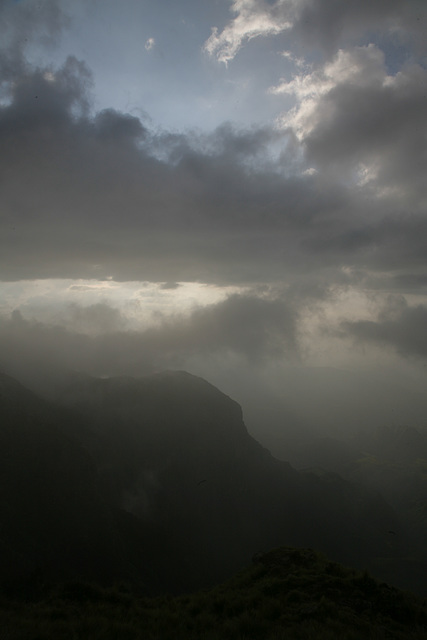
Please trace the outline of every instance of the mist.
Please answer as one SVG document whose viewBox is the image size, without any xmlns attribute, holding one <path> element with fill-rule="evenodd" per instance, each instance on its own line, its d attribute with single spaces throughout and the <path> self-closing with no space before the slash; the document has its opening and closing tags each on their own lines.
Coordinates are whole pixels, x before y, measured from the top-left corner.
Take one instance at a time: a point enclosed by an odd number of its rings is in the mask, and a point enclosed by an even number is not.
<svg viewBox="0 0 427 640">
<path fill-rule="evenodd" d="M 108 601 L 105 610 L 157 596 L 185 594 L 211 588 L 252 564 L 246 585 L 263 584 L 242 611 L 261 603 L 260 637 L 277 637 L 289 604 L 311 625 L 327 611 L 344 612 L 354 606 L 351 625 L 366 611 L 405 625 L 412 605 L 397 607 L 397 586 L 427 596 L 427 393 L 427 184 L 426 180 L 427 4 L 418 1 L 228 0 L 125 1 L 0 0 L 0 456 L 1 484 L 0 595 L 17 601 L 60 603 L 69 596 L 77 606 Z M 208 616 L 232 614 L 235 638 L 249 634 L 233 607 L 241 596 L 220 596 Z M 206 628 L 192 625 L 197 607 L 190 608 L 187 627 L 202 636 Z M 338 605 L 324 608 L 333 583 Z M 293 585 L 295 560 L 303 579 Z M 240 594 L 244 583 L 231 582 L 231 592 Z M 315 581 L 307 577 L 312 568 L 321 567 Z M 367 568 L 378 581 L 357 573 Z"/>
<path fill-rule="evenodd" d="M 316 327 L 320 342 L 308 341 L 306 300 L 296 296 L 282 297 L 265 292 L 233 294 L 221 301 L 196 308 L 186 313 L 154 314 L 147 327 L 131 328 L 129 319 L 118 308 L 104 302 L 84 307 L 75 305 L 48 319 L 44 310 L 43 320 L 27 319 L 17 310 L 0 321 L 0 368 L 37 391 L 52 396 L 57 381 L 76 372 L 98 377 L 121 376 L 144 376 L 164 370 L 187 370 L 208 380 L 241 404 L 248 429 L 261 442 L 283 458 L 292 458 L 292 447 L 314 437 L 325 436 L 348 439 L 360 431 L 374 430 L 380 427 L 405 425 L 424 429 L 427 404 L 423 390 L 425 375 L 422 353 L 414 358 L 413 345 L 419 343 L 411 314 L 404 303 L 395 313 L 395 319 L 383 328 L 383 310 L 378 319 L 351 324 L 338 319 L 333 331 L 330 323 Z M 410 324 L 406 346 L 403 340 L 408 323 L 408 314 Z M 324 356 L 326 350 L 335 354 L 332 361 Z M 377 348 L 369 347 L 369 355 L 364 348 L 373 342 Z M 422 316 L 423 310 L 418 308 L 416 315 Z"/>
</svg>

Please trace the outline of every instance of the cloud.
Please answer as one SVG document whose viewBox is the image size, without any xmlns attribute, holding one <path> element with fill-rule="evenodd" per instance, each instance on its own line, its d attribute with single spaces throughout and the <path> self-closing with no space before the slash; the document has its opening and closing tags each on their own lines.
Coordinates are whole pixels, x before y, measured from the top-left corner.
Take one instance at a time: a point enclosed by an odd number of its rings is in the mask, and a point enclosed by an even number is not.
<svg viewBox="0 0 427 640">
<path fill-rule="evenodd" d="M 63 317 L 60 324 L 44 323 L 27 320 L 16 310 L 10 318 L 0 318 L 0 369 L 21 376 L 27 372 L 57 368 L 81 371 L 96 375 L 143 374 L 154 370 L 181 366 L 194 355 L 214 356 L 235 354 L 246 360 L 259 362 L 265 359 L 278 358 L 284 354 L 295 356 L 298 352 L 298 340 L 296 332 L 296 314 L 292 307 L 280 299 L 261 298 L 253 295 L 232 295 L 224 301 L 195 310 L 188 316 L 163 317 L 156 325 L 141 331 L 126 330 L 126 322 L 118 310 L 101 303 L 84 308 L 74 305 L 70 306 L 68 315 Z"/>
<path fill-rule="evenodd" d="M 211 133 L 154 131 L 132 115 L 108 108 L 96 113 L 90 100 L 94 81 L 87 65 L 73 57 L 57 68 L 32 68 L 27 64 L 14 66 L 14 83 L 5 83 L 7 98 L 0 108 L 0 170 L 4 180 L 0 194 L 2 244 L 0 274 L 3 280 L 30 278 L 72 278 L 162 282 L 204 282 L 222 285 L 274 282 L 289 286 L 305 278 L 308 290 L 318 277 L 340 284 L 343 267 L 370 273 L 392 268 L 395 278 L 420 271 L 427 253 L 425 211 L 426 193 L 424 139 L 426 123 L 423 96 L 427 87 L 424 67 L 410 64 L 392 72 L 378 46 L 364 45 L 343 49 L 312 67 L 297 66 L 294 78 L 277 85 L 275 90 L 293 94 L 296 108 L 283 117 L 282 128 L 272 125 L 241 128 L 226 123 Z M 238 16 L 267 15 L 267 22 L 253 22 L 266 30 L 270 19 L 283 27 L 291 10 L 294 25 L 313 4 L 297 2 L 242 2 L 234 4 Z M 373 2 L 380 16 L 381 3 Z"/>
<path fill-rule="evenodd" d="M 104 302 L 100 302 L 83 307 L 75 303 L 69 303 L 63 313 L 56 311 L 55 316 L 55 323 L 69 331 L 80 334 L 96 336 L 110 334 L 125 329 L 127 324 L 126 320 L 119 309 L 115 308 Z"/>
<path fill-rule="evenodd" d="M 266 127 L 240 129 L 226 124 L 210 134 L 151 132 L 136 117 L 110 109 L 93 114 L 90 109 L 91 74 L 83 63 L 71 57 L 48 77 L 43 69 L 27 72 L 18 78 L 10 93 L 11 103 L 0 108 L 0 169 L 5 180 L 0 196 L 4 242 L 0 256 L 0 270 L 3 280 L 31 278 L 84 278 L 170 282 L 196 281 L 235 284 L 288 280 L 313 270 L 336 267 L 337 278 L 342 264 L 381 270 L 393 257 L 395 268 L 406 268 L 425 255 L 424 215 L 422 205 L 425 189 L 422 152 L 416 132 L 424 129 L 424 111 L 420 109 L 424 72 L 409 71 L 391 77 L 384 72 L 378 51 L 368 46 L 330 62 L 326 72 L 316 72 L 301 90 L 300 103 L 284 131 Z M 361 164 L 378 163 L 375 176 L 361 184 L 359 173 L 349 181 L 347 173 Z M 296 129 L 303 108 L 310 122 L 301 133 Z M 388 185 L 400 189 L 400 200 L 381 191 Z M 366 100 L 366 124 L 358 116 Z M 332 108 L 337 117 L 334 125 L 328 116 Z M 347 90 L 355 100 L 346 106 Z M 389 104 L 389 111 L 382 116 L 380 107 Z M 313 99 L 311 85 L 320 87 Z M 338 166 L 336 175 L 327 168 Z M 408 213 L 399 213 L 404 203 Z M 413 118 L 404 117 L 406 108 Z"/>
<path fill-rule="evenodd" d="M 149 37 L 145 43 L 145 48 L 148 52 L 149 51 L 154 48 L 154 47 L 156 43 L 155 39 L 153 37 Z"/>
<path fill-rule="evenodd" d="M 11 102 L 0 109 L 0 140 L 2 151 L 0 162 L 5 184 L 0 197 L 5 244 L 0 259 L 2 277 L 9 280 L 30 277 L 78 277 L 168 281 L 203 281 L 238 282 L 244 279 L 259 280 L 273 265 L 282 264 L 289 243 L 290 254 L 295 246 L 292 229 L 300 228 L 311 218 L 333 208 L 337 195 L 331 191 L 322 195 L 316 192 L 315 176 L 295 176 L 294 157 L 285 154 L 273 163 L 268 152 L 271 144 L 293 144 L 287 135 L 265 127 L 239 130 L 229 125 L 207 135 L 179 135 L 149 132 L 136 117 L 109 109 L 93 115 L 89 111 L 91 76 L 85 65 L 71 57 L 53 74 L 54 79 L 47 78 L 43 69 L 19 77 L 11 91 Z"/>
<path fill-rule="evenodd" d="M 393 348 L 401 355 L 408 357 L 415 356 L 423 358 L 427 358 L 427 335 L 426 331 L 427 321 L 427 306 L 423 305 L 411 306 L 401 297 L 392 297 L 381 311 L 376 320 L 372 321 L 365 320 L 361 321 L 346 321 L 341 324 L 341 328 L 345 335 L 349 335 L 364 343 L 370 343 Z"/>
<path fill-rule="evenodd" d="M 373 0 L 368 3 L 357 0 L 349 0 L 344 3 L 338 3 L 333 0 L 299 0 L 295 4 L 297 10 L 293 26 L 295 38 L 302 38 L 305 45 L 313 47 L 320 47 L 327 55 L 333 55 L 337 49 L 345 43 L 353 43 L 368 33 L 373 37 L 381 36 L 403 42 L 411 47 L 415 46 L 425 50 L 425 38 L 423 43 L 422 33 L 425 28 L 427 16 L 427 6 L 417 0 L 409 0 L 403 3 L 398 0 Z"/>
<path fill-rule="evenodd" d="M 0 36 L 2 43 L 0 51 L 0 84 L 14 82 L 17 73 L 23 73 L 28 67 L 26 53 L 30 46 L 35 44 L 50 49 L 57 44 L 61 35 L 70 23 L 70 19 L 58 0 L 42 0 L 36 3 L 32 2 L 15 3 L 4 0 L 0 3 Z"/>
<path fill-rule="evenodd" d="M 293 131 L 304 147 L 307 158 L 319 170 L 328 170 L 376 191 L 379 196 L 392 194 L 394 198 L 404 198 L 406 203 L 423 206 L 427 194 L 424 177 L 427 166 L 422 140 L 427 133 L 424 104 L 427 87 L 427 71 L 417 64 L 407 65 L 394 75 L 387 73 L 384 54 L 373 44 L 340 52 L 329 62 L 311 73 L 296 75 L 291 81 L 283 82 L 273 89 L 276 93 L 289 93 L 295 96 L 298 105 L 282 116 L 282 126 Z"/>
<path fill-rule="evenodd" d="M 282 299 L 271 299 L 247 295 L 235 294 L 228 297 L 225 301 L 196 310 L 190 317 L 190 321 L 182 326 L 180 339 L 176 343 L 180 345 L 190 344 L 198 351 L 216 352 L 222 349 L 235 351 L 250 358 L 277 357 L 287 351 L 297 351 L 296 324 L 296 312 Z"/>
<path fill-rule="evenodd" d="M 303 73 L 296 75 L 289 81 L 283 81 L 277 86 L 270 90 L 274 95 L 289 94 L 296 96 L 297 102 L 297 107 L 284 117 L 284 126 L 289 126 L 293 128 L 300 139 L 305 139 L 325 117 L 325 113 L 319 113 L 321 100 L 335 91 L 338 86 L 355 87 L 361 89 L 385 85 L 387 79 L 384 53 L 372 44 L 364 47 L 356 47 L 350 51 L 340 50 L 332 61 L 318 68 L 311 73 Z M 331 120 L 334 116 L 328 116 Z"/>
<path fill-rule="evenodd" d="M 244 42 L 260 36 L 275 35 L 291 27 L 287 14 L 291 13 L 288 0 L 280 0 L 272 5 L 262 0 L 234 0 L 230 9 L 237 16 L 219 33 L 217 28 L 213 28 L 211 36 L 204 45 L 204 49 L 208 54 L 216 57 L 218 61 L 226 64 L 233 59 Z"/>
<path fill-rule="evenodd" d="M 70 291 L 89 291 L 89 292 L 93 291 L 94 287 L 94 285 L 71 285 L 69 288 Z"/>
<path fill-rule="evenodd" d="M 393 36 L 410 45 L 425 51 L 425 39 L 423 35 L 427 18 L 427 8 L 417 0 L 409 0 L 402 4 L 401 0 L 376 0 L 366 3 L 354 0 L 338 3 L 334 0 L 234 0 L 231 5 L 231 11 L 236 15 L 220 33 L 216 27 L 204 46 L 205 51 L 219 61 L 228 64 L 236 55 L 244 43 L 256 37 L 276 35 L 286 32 L 288 42 L 297 47 L 302 44 L 311 49 L 321 49 L 328 57 L 334 54 L 339 46 L 349 42 L 353 43 L 366 32 L 385 34 L 388 38 Z"/>
</svg>

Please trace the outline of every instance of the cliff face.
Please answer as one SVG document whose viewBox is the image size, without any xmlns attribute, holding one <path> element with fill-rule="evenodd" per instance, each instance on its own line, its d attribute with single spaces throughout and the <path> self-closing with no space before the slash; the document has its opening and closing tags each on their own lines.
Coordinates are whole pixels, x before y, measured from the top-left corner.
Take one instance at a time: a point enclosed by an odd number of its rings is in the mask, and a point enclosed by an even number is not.
<svg viewBox="0 0 427 640">
<path fill-rule="evenodd" d="M 78 377 L 63 387 L 57 407 L 42 401 L 9 378 L 1 383 L 7 387 L 1 398 L 2 477 L 3 543 L 24 559 L 51 572 L 63 571 L 102 578 L 123 576 L 147 585 L 147 589 L 181 591 L 214 583 L 244 565 L 254 553 L 283 544 L 318 548 L 341 560 L 364 563 L 373 556 L 388 554 L 387 530 L 399 528 L 393 513 L 382 500 L 341 480 L 338 476 L 299 473 L 284 462 L 277 461 L 247 433 L 240 406 L 207 382 L 183 372 L 168 372 L 145 378 L 98 379 Z"/>
<path fill-rule="evenodd" d="M 7 375 L 0 377 L 0 470 L 1 538 L 0 559 L 3 579 L 40 572 L 53 575 L 81 572 L 89 577 L 109 578 L 115 571 L 118 560 L 109 508 L 103 502 L 98 490 L 98 472 L 95 462 L 76 440 L 64 432 L 69 415 L 38 398 Z M 105 564 L 107 554 L 110 562 Z"/>
</svg>

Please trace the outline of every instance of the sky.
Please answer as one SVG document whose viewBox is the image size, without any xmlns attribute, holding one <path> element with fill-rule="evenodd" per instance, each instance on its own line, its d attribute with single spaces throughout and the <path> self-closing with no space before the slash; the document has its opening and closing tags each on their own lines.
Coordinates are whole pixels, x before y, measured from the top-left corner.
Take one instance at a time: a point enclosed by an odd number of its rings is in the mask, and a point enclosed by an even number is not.
<svg viewBox="0 0 427 640">
<path fill-rule="evenodd" d="M 246 379 L 250 372 L 267 387 L 282 389 L 290 371 L 318 367 L 381 375 L 424 390 L 427 370 L 427 2 L 420 0 L 191 0 L 0 0 L 0 368 L 12 370 L 11 362 L 50 362 L 96 375 L 143 374 L 165 368 L 186 368 L 238 393 L 237 378 Z"/>
</svg>

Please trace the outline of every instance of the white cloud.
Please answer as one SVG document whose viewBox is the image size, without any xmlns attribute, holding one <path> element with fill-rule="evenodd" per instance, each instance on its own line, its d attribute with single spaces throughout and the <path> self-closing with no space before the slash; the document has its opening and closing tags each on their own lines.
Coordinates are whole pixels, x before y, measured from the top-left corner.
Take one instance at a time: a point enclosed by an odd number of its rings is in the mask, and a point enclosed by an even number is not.
<svg viewBox="0 0 427 640">
<path fill-rule="evenodd" d="M 316 51 L 316 55 L 323 53 L 329 58 L 334 55 L 339 47 L 343 48 L 350 43 L 354 45 L 365 33 L 382 33 L 386 38 L 393 36 L 418 52 L 425 51 L 425 38 L 424 27 L 427 16 L 427 5 L 416 0 L 373 0 L 362 2 L 358 0 L 348 0 L 338 3 L 334 0 L 233 0 L 230 9 L 236 16 L 220 31 L 215 27 L 204 46 L 205 51 L 226 64 L 233 59 L 243 44 L 256 37 L 276 35 L 286 31 L 289 35 L 288 40 L 291 45 L 300 49 L 300 45 Z M 303 60 L 292 53 L 289 59 L 297 64 L 303 64 Z M 283 55 L 288 58 L 286 50 Z"/>
<path fill-rule="evenodd" d="M 271 88 L 270 92 L 277 95 L 284 94 L 296 96 L 297 105 L 288 112 L 283 114 L 280 120 L 283 126 L 292 128 L 301 141 L 317 127 L 326 115 L 321 109 L 321 99 L 340 85 L 349 84 L 362 88 L 367 87 L 383 86 L 390 82 L 386 72 L 383 52 L 372 44 L 363 47 L 357 47 L 351 50 L 339 50 L 334 59 L 323 66 L 308 73 L 297 74 L 289 81 L 283 80 L 276 86 Z"/>
<path fill-rule="evenodd" d="M 217 28 L 213 28 L 210 38 L 205 42 L 204 49 L 208 54 L 216 57 L 218 61 L 226 64 L 233 59 L 244 42 L 260 36 L 276 35 L 288 29 L 293 25 L 290 19 L 291 10 L 294 3 L 287 0 L 279 0 L 273 5 L 257 0 L 234 0 L 231 10 L 237 16 L 219 33 Z"/>
<path fill-rule="evenodd" d="M 155 38 L 151 37 L 147 39 L 147 40 L 145 43 L 145 48 L 148 52 L 149 51 L 154 47 L 156 43 Z"/>
<path fill-rule="evenodd" d="M 427 87 L 427 70 L 420 65 L 405 63 L 398 72 L 390 73 L 387 67 L 384 53 L 374 43 L 345 50 L 340 49 L 330 61 L 311 69 L 308 73 L 299 73 L 289 80 L 284 80 L 270 90 L 273 94 L 293 96 L 296 105 L 279 116 L 278 126 L 293 133 L 305 151 L 306 161 L 334 179 L 343 179 L 366 189 L 377 198 L 387 198 L 424 213 L 427 199 L 425 180 L 426 164 L 423 139 L 427 132 L 425 113 L 425 98 Z"/>
<path fill-rule="evenodd" d="M 298 57 L 291 52 L 293 51 L 290 51 L 286 50 L 281 52 L 282 57 L 288 60 L 294 64 L 297 68 L 301 69 L 308 68 L 308 66 L 304 58 L 302 57 Z"/>
</svg>

